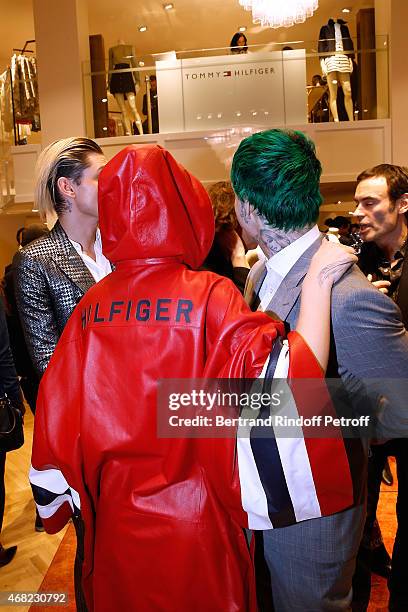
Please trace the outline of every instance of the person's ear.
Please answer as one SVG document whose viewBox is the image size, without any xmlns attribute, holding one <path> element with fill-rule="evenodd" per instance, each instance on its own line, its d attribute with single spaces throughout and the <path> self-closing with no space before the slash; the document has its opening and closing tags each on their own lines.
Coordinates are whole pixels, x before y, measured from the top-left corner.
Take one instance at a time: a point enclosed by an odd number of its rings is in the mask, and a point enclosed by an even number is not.
<svg viewBox="0 0 408 612">
<path fill-rule="evenodd" d="M 64 198 L 68 197 L 69 198 L 74 198 L 75 196 L 75 192 L 72 185 L 72 181 L 69 178 L 65 177 L 60 177 L 57 181 L 57 186 L 62 197 Z"/>
<path fill-rule="evenodd" d="M 408 212 L 408 193 L 404 193 L 400 198 L 398 198 L 397 202 L 399 205 L 399 214 L 404 214 Z"/>
</svg>

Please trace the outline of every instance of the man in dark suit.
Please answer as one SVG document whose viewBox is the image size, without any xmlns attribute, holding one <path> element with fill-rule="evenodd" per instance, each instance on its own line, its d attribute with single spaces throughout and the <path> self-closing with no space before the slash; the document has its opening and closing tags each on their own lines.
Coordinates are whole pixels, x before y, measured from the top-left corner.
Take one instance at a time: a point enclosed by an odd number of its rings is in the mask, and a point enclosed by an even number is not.
<svg viewBox="0 0 408 612">
<path fill-rule="evenodd" d="M 75 307 L 89 288 L 112 271 L 110 264 L 102 252 L 102 246 L 98 225 L 98 177 L 106 162 L 101 149 L 94 141 L 86 138 L 67 138 L 53 143 L 43 150 L 37 162 L 34 202 L 43 220 L 58 219 L 49 234 L 28 245 L 19 252 L 15 267 L 15 294 L 20 317 L 30 355 L 39 377 L 43 375 L 65 326 Z M 86 611 L 86 606 L 81 587 L 83 532 L 83 524 L 80 516 L 74 519 L 78 542 L 75 569 L 76 602 L 78 611 Z M 40 527 L 40 517 L 37 515 L 36 528 Z"/>
<path fill-rule="evenodd" d="M 236 196 L 236 212 L 241 225 L 260 245 L 267 259 L 253 266 L 247 281 L 246 298 L 253 309 L 260 309 L 278 316 L 292 329 L 298 319 L 301 286 L 311 260 L 322 239 L 316 223 L 322 198 L 319 189 L 321 167 L 312 142 L 299 131 L 269 130 L 251 136 L 242 141 L 233 159 L 231 177 Z M 311 520 L 293 526 L 262 532 L 264 554 L 271 580 L 273 603 L 276 611 L 338 611 L 351 609 L 351 583 L 365 518 L 365 469 L 367 452 L 364 440 L 350 440 L 352 451 L 349 457 L 354 478 L 354 507 L 331 517 Z M 381 416 L 381 435 L 389 435 L 401 428 L 408 432 L 408 417 L 401 390 L 386 379 L 408 375 L 408 339 L 396 305 L 369 283 L 359 269 L 355 266 L 333 287 L 331 312 L 332 340 L 327 377 L 341 377 L 348 389 L 358 389 L 368 378 L 370 397 L 364 397 L 367 409 L 373 414 L 379 411 L 382 400 L 388 406 Z M 356 409 L 350 398 L 352 414 L 356 414 Z M 259 608 L 266 610 L 263 599 Z"/>
<path fill-rule="evenodd" d="M 404 325 L 408 328 L 408 259 L 407 248 L 408 226 L 408 169 L 390 164 L 382 164 L 363 172 L 358 176 L 355 197 L 357 207 L 355 214 L 360 220 L 360 235 L 364 242 L 361 249 L 359 266 L 377 288 L 386 293 L 400 308 Z M 368 499 L 367 516 L 362 546 L 360 550 L 358 568 L 354 581 L 355 603 L 359 610 L 365 610 L 368 606 L 371 582 L 371 576 L 363 571 L 371 566 L 373 559 L 386 554 L 383 544 L 374 548 L 371 535 L 375 519 L 380 489 L 382 471 L 388 456 L 395 456 L 397 465 L 398 485 L 397 512 L 398 527 L 392 555 L 391 574 L 389 580 L 390 600 L 389 609 L 393 611 L 408 610 L 408 439 L 397 438 L 380 445 L 372 445 L 370 454 L 368 476 Z"/>
</svg>

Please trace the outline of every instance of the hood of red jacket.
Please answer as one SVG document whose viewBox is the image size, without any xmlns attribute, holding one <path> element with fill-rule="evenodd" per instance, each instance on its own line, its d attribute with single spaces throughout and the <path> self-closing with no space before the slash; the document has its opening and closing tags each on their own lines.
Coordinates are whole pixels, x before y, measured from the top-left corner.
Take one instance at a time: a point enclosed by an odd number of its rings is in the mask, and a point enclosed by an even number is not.
<svg viewBox="0 0 408 612">
<path fill-rule="evenodd" d="M 127 147 L 110 160 L 100 174 L 98 188 L 99 219 L 104 255 L 114 264 L 126 260 L 177 257 L 184 263 L 194 269 L 200 266 L 209 252 L 214 236 L 214 216 L 208 195 L 202 184 L 179 164 L 168 151 L 157 145 L 136 146 L 132 145 Z"/>
</svg>

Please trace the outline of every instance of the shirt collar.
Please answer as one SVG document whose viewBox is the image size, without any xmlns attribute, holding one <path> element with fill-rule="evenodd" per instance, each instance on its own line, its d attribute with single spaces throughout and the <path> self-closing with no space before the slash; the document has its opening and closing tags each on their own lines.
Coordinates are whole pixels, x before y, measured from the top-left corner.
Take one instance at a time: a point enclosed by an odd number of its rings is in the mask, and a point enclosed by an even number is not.
<svg viewBox="0 0 408 612">
<path fill-rule="evenodd" d="M 406 239 L 401 247 L 396 252 L 394 257 L 396 258 L 394 259 L 404 258 L 407 250 L 407 239 Z"/>
<path fill-rule="evenodd" d="M 270 258 L 266 263 L 267 272 L 272 271 L 283 279 L 303 254 L 320 236 L 320 232 L 317 225 L 314 225 L 309 231 Z"/>
<path fill-rule="evenodd" d="M 99 227 L 96 230 L 96 236 L 94 245 L 95 253 L 102 253 L 102 244 L 101 235 Z M 69 239 L 71 243 L 80 255 L 84 252 L 83 251 L 81 244 L 69 238 Z"/>
</svg>

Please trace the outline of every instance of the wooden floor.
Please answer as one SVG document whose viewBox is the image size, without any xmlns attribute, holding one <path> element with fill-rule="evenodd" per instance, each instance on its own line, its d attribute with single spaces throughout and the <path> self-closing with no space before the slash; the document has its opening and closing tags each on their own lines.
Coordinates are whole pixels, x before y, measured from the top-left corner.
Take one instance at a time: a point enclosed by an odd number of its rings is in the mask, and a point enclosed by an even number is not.
<svg viewBox="0 0 408 612">
<path fill-rule="evenodd" d="M 33 417 L 27 409 L 25 425 L 26 441 L 23 448 L 8 454 L 6 466 L 6 509 L 1 541 L 5 547 L 17 544 L 18 550 L 15 558 L 9 565 L 0 569 L 0 592 L 9 591 L 37 591 L 65 534 L 66 530 L 52 536 L 44 533 L 37 533 L 34 529 L 35 511 L 28 480 L 32 439 Z M 391 552 L 396 529 L 395 506 L 397 490 L 394 459 L 391 459 L 391 468 L 393 472 L 395 484 L 391 487 L 382 485 L 378 515 L 387 549 Z M 75 534 L 71 525 L 66 537 L 56 557 L 55 562 L 44 583 L 43 588 L 47 585 L 54 591 L 67 589 L 55 587 L 56 577 L 60 577 L 61 584 L 67 584 L 67 579 L 71 572 L 75 548 Z M 369 607 L 369 612 L 387 612 L 388 593 L 385 579 L 373 575 L 372 600 Z M 13 612 L 17 609 L 21 612 L 27 612 L 30 607 L 0 606 L 0 612 L 6 611 Z M 69 607 L 59 607 L 58 610 L 75 610 L 73 598 Z M 35 608 L 39 612 L 57 610 L 57 608 Z"/>
<path fill-rule="evenodd" d="M 31 454 L 33 419 L 31 412 L 27 409 L 25 420 L 25 444 L 20 450 L 7 453 L 6 470 L 6 506 L 1 541 L 4 546 L 17 545 L 18 549 L 14 560 L 7 566 L 0 568 L 0 592 L 9 591 L 37 591 L 61 541 L 65 534 L 65 530 L 55 535 L 34 532 L 35 508 L 28 480 L 28 476 Z M 0 606 L 1 612 L 8 610 L 13 611 L 25 612 L 29 607 Z"/>
</svg>

